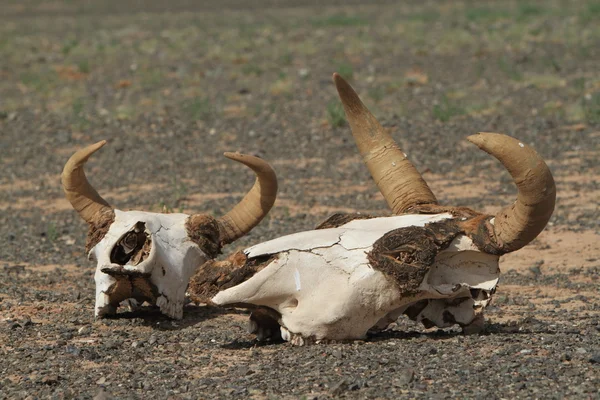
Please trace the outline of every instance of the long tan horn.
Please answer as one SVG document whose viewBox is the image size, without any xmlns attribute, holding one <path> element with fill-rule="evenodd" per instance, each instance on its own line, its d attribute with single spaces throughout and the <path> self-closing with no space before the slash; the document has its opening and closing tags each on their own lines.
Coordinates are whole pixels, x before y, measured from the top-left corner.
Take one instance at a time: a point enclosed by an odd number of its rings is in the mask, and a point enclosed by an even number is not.
<svg viewBox="0 0 600 400">
<path fill-rule="evenodd" d="M 419 204 L 437 204 L 437 200 L 419 173 L 390 135 L 380 124 L 363 103 L 350 85 L 338 74 L 333 73 L 333 79 L 342 102 L 358 149 L 374 180 L 394 214 L 400 214 Z"/>
<path fill-rule="evenodd" d="M 90 156 L 106 144 L 105 139 L 95 144 L 86 147 L 78 151 L 72 155 L 65 165 L 61 177 L 62 186 L 66 197 L 74 208 L 85 221 L 91 224 L 96 223 L 103 211 L 112 210 L 111 206 L 105 201 L 89 183 L 84 172 L 83 167 Z"/>
<path fill-rule="evenodd" d="M 268 213 L 272 207 L 275 201 L 278 188 L 277 179 L 274 171 L 270 165 L 265 161 L 257 157 L 236 153 L 225 152 L 225 157 L 240 162 L 252 169 L 255 173 L 257 177 L 253 186 L 243 199 L 230 211 L 225 215 L 219 218 L 218 221 L 222 244 L 230 243 L 241 237 L 247 233 L 261 221 Z"/>
<path fill-rule="evenodd" d="M 471 142 L 500 161 L 513 178 L 518 190 L 517 200 L 511 205 L 506 207 L 496 214 L 493 222 L 496 245 L 505 253 L 517 250 L 531 242 L 544 229 L 554 210 L 556 195 L 556 189 L 553 177 L 548 167 L 542 158 L 533 149 L 514 138 L 502 134 L 492 133 L 479 133 L 466 138 Z"/>
</svg>

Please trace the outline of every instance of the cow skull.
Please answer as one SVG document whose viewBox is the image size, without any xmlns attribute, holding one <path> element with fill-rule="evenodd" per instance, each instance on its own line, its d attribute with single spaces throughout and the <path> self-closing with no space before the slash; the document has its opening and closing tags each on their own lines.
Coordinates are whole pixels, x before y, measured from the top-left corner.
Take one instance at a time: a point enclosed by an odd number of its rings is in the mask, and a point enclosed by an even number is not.
<svg viewBox="0 0 600 400">
<path fill-rule="evenodd" d="M 217 218 L 202 214 L 187 215 L 180 213 L 167 214 L 138 211 L 122 211 L 114 209 L 104 200 L 88 182 L 83 169 L 85 163 L 91 155 L 105 145 L 107 141 L 102 141 L 78 151 L 68 160 L 62 174 L 62 185 L 67 198 L 78 213 L 89 225 L 86 247 L 88 257 L 97 261 L 95 276 L 96 291 L 95 314 L 97 318 L 114 314 L 122 301 L 131 300 L 130 304 L 147 301 L 158 306 L 163 314 L 176 319 L 182 318 L 186 291 L 190 278 L 200 265 L 219 254 L 223 245 L 230 243 L 247 233 L 264 218 L 271 208 L 276 198 L 277 184 L 275 173 L 268 163 L 256 157 L 235 153 L 225 153 L 226 157 L 245 164 L 257 174 L 256 182 L 245 198 L 223 217 Z"/>
<path fill-rule="evenodd" d="M 251 247 L 220 262 L 211 262 L 191 279 L 190 288 L 194 300 L 252 308 L 250 331 L 258 334 L 259 339 L 278 336 L 297 344 L 313 341 L 363 339 L 369 330 L 384 328 L 403 313 L 429 327 L 446 327 L 458 324 L 467 332 L 479 331 L 483 325 L 483 311 L 495 291 L 499 275 L 499 256 L 527 245 L 543 230 L 554 209 L 555 187 L 552 175 L 543 160 L 533 149 L 513 138 L 501 134 L 481 133 L 468 137 L 470 141 L 499 160 L 510 172 L 518 189 L 517 200 L 492 217 L 463 207 L 441 206 L 419 173 L 391 137 L 364 105 L 349 84 L 335 73 L 334 80 L 359 150 L 375 181 L 396 216 L 377 218 L 360 215 L 335 215 L 315 230 L 282 237 Z"/>
</svg>

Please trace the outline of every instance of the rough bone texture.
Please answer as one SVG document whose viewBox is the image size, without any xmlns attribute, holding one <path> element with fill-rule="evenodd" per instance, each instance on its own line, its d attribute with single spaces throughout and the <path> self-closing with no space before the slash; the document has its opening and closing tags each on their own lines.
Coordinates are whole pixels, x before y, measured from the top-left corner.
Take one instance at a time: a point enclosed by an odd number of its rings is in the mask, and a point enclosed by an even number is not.
<svg viewBox="0 0 600 400">
<path fill-rule="evenodd" d="M 106 232 L 93 234 L 94 240 L 100 239 L 89 252 L 97 259 L 97 268 L 95 276 L 96 288 L 96 316 L 108 316 L 115 313 L 120 302 L 131 298 L 141 303 L 147 301 L 160 307 L 162 313 L 172 318 L 178 319 L 182 317 L 186 291 L 189 280 L 198 267 L 208 260 L 215 251 L 215 243 L 212 239 L 218 232 L 218 228 L 211 217 L 204 218 L 205 223 L 196 225 L 195 235 L 190 237 L 186 224 L 190 217 L 184 214 L 166 214 L 131 211 L 126 212 L 114 210 L 114 218 L 108 227 L 101 225 Z"/>
<path fill-rule="evenodd" d="M 185 228 L 191 240 L 197 244 L 211 259 L 221 254 L 221 242 L 219 230 L 219 226 L 216 219 L 211 216 L 203 214 L 197 214 L 189 217 L 186 221 Z"/>
<path fill-rule="evenodd" d="M 451 242 L 461 232 L 453 220 L 446 220 L 436 223 L 432 223 L 422 227 L 413 227 L 401 228 L 387 233 L 373 244 L 373 248 L 368 254 L 369 263 L 373 268 L 382 272 L 389 278 L 393 280 L 401 292 L 406 296 L 416 295 L 423 280 L 433 264 L 438 253 L 448 247 Z"/>
<path fill-rule="evenodd" d="M 188 291 L 190 295 L 190 299 L 196 303 L 211 303 L 210 299 L 220 291 L 234 286 L 247 280 L 267 265 L 273 258 L 268 256 L 266 259 L 256 258 L 249 260 L 243 252 L 237 252 L 223 261 L 211 260 L 204 264 L 201 269 L 191 279 Z"/>
<path fill-rule="evenodd" d="M 318 230 L 321 229 L 336 228 L 346 224 L 354 220 L 367 219 L 373 218 L 375 217 L 367 214 L 353 213 L 335 213 L 328 218 L 314 229 Z"/>
<path fill-rule="evenodd" d="M 110 209 L 103 209 L 97 216 L 97 217 L 94 221 L 90 223 L 86 240 L 86 254 L 89 254 L 92 249 L 104 238 L 113 222 L 114 222 L 115 216 L 114 210 Z"/>
<path fill-rule="evenodd" d="M 338 215 L 322 224 L 331 227 L 282 237 L 244 250 L 246 261 L 239 255 L 215 266 L 221 266 L 217 279 L 207 277 L 204 268 L 193 278 L 196 283 L 189 291 L 205 296 L 221 289 L 212 299 L 213 304 L 252 308 L 267 307 L 277 313 L 283 339 L 299 344 L 335 340 L 363 339 L 370 329 L 382 329 L 404 313 L 425 324 L 443 327 L 458 324 L 468 329 L 480 323 L 481 312 L 488 303 L 498 279 L 498 256 L 482 253 L 470 237 L 471 221 L 484 217 L 467 209 L 454 209 L 450 212 L 364 219 Z M 260 327 L 262 319 L 253 318 L 253 330 L 265 338 L 265 332 L 274 332 L 271 326 Z M 236 265 L 245 272 L 232 275 Z M 241 277 L 246 281 L 233 286 Z M 266 322 L 272 325 L 273 317 Z M 260 269 L 252 270 L 258 264 Z"/>
</svg>

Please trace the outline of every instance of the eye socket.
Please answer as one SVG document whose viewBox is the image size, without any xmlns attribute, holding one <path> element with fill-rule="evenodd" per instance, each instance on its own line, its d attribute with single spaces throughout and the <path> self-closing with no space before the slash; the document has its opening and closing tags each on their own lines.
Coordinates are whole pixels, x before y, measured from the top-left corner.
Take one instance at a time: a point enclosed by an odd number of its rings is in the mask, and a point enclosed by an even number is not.
<svg viewBox="0 0 600 400">
<path fill-rule="evenodd" d="M 145 231 L 145 224 L 142 222 L 138 222 L 133 229 L 125 234 L 120 238 L 112 249 L 110 259 L 112 263 L 123 265 L 128 264 L 133 257 L 134 261 L 133 265 L 137 265 L 141 261 L 146 258 L 150 251 L 150 240 Z"/>
</svg>

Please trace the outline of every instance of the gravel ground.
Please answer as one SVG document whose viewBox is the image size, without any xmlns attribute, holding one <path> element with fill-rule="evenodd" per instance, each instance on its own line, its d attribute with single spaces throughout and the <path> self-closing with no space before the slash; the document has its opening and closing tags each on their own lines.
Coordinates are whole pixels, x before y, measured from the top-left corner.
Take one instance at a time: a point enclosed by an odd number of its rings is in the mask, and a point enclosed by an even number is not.
<svg viewBox="0 0 600 400">
<path fill-rule="evenodd" d="M 150 2 L 143 10 L 140 2 L 7 1 L 0 22 L 0 380 L 0 398 L 231 398 L 600 398 L 599 189 L 600 185 L 600 6 L 594 1 L 498 2 L 485 3 L 383 2 L 368 6 L 333 1 L 318 7 L 311 2 L 257 1 L 242 6 L 230 0 L 199 5 L 190 1 Z M 385 216 L 389 212 L 356 151 L 330 79 L 335 70 L 346 76 L 424 175 L 441 202 L 493 212 L 513 199 L 516 191 L 500 165 L 462 139 L 480 130 L 510 134 L 535 147 L 552 168 L 558 187 L 558 205 L 547 230 L 529 246 L 502 259 L 504 273 L 483 334 L 464 337 L 457 329 L 427 330 L 404 319 L 364 342 L 294 347 L 286 343 L 258 343 L 246 331 L 246 312 L 186 305 L 183 321 L 169 321 L 152 308 L 102 321 L 93 321 L 93 266 L 83 255 L 86 228 L 63 198 L 58 177 L 65 161 L 76 149 L 104 138 L 110 142 L 88 163 L 88 176 L 100 193 L 117 208 L 222 213 L 237 202 L 253 181 L 251 173 L 221 156 L 223 151 L 241 151 L 270 159 L 280 179 L 280 195 L 270 215 L 248 235 L 225 249 L 225 254 L 274 237 L 314 227 L 334 211 L 362 211 Z"/>
</svg>

